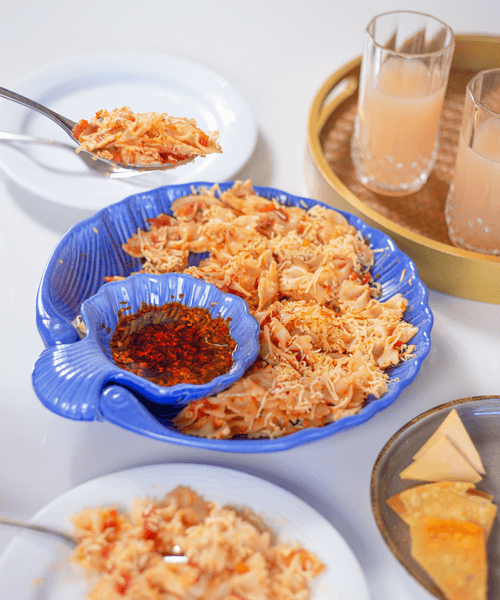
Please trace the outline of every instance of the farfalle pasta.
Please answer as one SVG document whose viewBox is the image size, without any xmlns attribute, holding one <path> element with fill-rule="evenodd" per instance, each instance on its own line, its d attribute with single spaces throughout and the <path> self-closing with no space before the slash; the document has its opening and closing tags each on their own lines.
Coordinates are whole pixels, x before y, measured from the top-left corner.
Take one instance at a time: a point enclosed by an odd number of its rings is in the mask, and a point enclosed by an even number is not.
<svg viewBox="0 0 500 600">
<path fill-rule="evenodd" d="M 144 497 L 134 499 L 130 512 L 125 513 L 113 506 L 86 508 L 71 517 L 78 543 L 72 557 L 75 562 L 93 576 L 93 584 L 86 600 L 204 600 L 256 598 L 278 600 L 308 600 L 311 596 L 310 584 L 326 567 L 317 556 L 296 542 L 286 543 L 277 539 L 259 516 L 246 507 L 220 506 L 204 498 L 188 487 L 179 486 L 160 499 Z M 187 559 L 184 563 L 165 561 L 163 556 L 175 554 L 177 547 Z"/>
<path fill-rule="evenodd" d="M 122 246 L 129 255 L 143 259 L 142 272 L 157 273 L 180 271 L 212 283 L 222 290 L 242 297 L 260 324 L 260 355 L 242 379 L 217 395 L 192 402 L 174 418 L 174 425 L 185 434 L 221 439 L 244 435 L 253 438 L 284 436 L 307 427 L 321 427 L 360 410 L 369 394 L 379 398 L 387 391 L 388 369 L 411 357 L 415 347 L 408 343 L 418 329 L 403 320 L 408 301 L 399 293 L 382 303 L 377 298 L 379 290 L 369 273 L 375 259 L 373 251 L 358 232 L 340 213 L 320 205 L 308 209 L 295 206 L 289 207 L 256 195 L 251 182 L 235 182 L 232 188 L 222 192 L 217 188 L 198 190 L 172 203 L 172 215 L 162 214 L 150 220 L 149 230 L 138 232 Z M 198 266 L 188 266 L 189 254 L 209 252 Z"/>
<path fill-rule="evenodd" d="M 102 158 L 121 164 L 130 164 L 150 167 L 168 164 L 174 165 L 192 160 L 198 156 L 205 156 L 211 153 L 221 153 L 222 149 L 217 141 L 219 136 L 218 132 L 206 133 L 197 127 L 195 120 L 169 116 L 164 113 L 133 113 L 127 106 L 110 111 L 100 110 L 89 121 L 81 119 L 73 130 L 73 135 L 81 143 L 76 152 L 86 150 Z"/>
</svg>

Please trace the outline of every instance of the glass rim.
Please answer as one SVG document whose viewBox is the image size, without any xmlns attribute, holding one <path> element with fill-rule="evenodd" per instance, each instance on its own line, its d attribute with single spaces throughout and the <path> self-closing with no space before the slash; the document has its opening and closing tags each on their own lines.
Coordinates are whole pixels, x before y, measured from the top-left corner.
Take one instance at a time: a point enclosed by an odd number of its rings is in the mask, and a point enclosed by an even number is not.
<svg viewBox="0 0 500 600">
<path fill-rule="evenodd" d="M 452 28 L 443 21 L 435 16 L 417 11 L 405 10 L 394 10 L 378 14 L 371 19 L 365 29 L 365 34 L 369 36 L 372 42 L 377 48 L 403 58 L 412 58 L 436 56 L 450 52 L 453 52 L 455 41 L 455 36 Z M 438 50 L 432 52 L 414 53 L 410 53 L 386 48 L 379 43 L 375 41 L 374 37 L 370 32 L 370 28 L 376 20 L 389 15 L 395 15 L 400 14 L 416 15 L 425 17 L 443 25 L 444 29 L 448 32 L 450 36 L 449 43 L 444 47 Z"/>
<path fill-rule="evenodd" d="M 477 98 L 473 91 L 473 87 L 478 80 L 483 78 L 484 76 L 493 72 L 498 72 L 500 76 L 500 67 L 497 68 L 489 69 L 481 71 L 477 73 L 471 78 L 467 84 L 466 88 L 466 92 L 474 106 L 488 113 L 496 118 L 500 118 L 500 111 L 496 111 L 485 105 L 483 101 Z"/>
</svg>

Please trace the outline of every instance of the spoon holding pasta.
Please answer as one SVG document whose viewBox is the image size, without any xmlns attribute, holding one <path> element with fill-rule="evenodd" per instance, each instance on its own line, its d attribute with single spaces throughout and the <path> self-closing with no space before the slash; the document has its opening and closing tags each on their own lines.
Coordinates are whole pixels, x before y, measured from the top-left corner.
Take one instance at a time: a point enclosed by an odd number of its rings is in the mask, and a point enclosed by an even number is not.
<svg viewBox="0 0 500 600">
<path fill-rule="evenodd" d="M 165 113 L 133 113 L 127 106 L 110 111 L 100 110 L 89 121 L 82 119 L 77 123 L 30 99 L 10 90 L 0 87 L 0 98 L 10 100 L 36 111 L 49 118 L 63 129 L 77 145 L 76 152 L 88 152 L 94 161 L 102 161 L 113 168 L 138 170 L 142 172 L 162 170 L 175 168 L 212 153 L 222 153 L 218 140 L 218 131 L 207 133 L 198 128 L 194 120 L 170 116 Z"/>
</svg>

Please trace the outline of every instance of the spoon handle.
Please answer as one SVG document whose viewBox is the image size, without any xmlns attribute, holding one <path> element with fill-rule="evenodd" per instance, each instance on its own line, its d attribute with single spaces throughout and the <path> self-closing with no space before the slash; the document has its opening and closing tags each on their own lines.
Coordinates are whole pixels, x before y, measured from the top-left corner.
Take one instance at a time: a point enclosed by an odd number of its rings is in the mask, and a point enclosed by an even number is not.
<svg viewBox="0 0 500 600">
<path fill-rule="evenodd" d="M 9 526 L 22 528 L 32 530 L 38 531 L 46 534 L 50 534 L 58 537 L 69 543 L 73 546 L 77 545 L 76 544 L 76 540 L 70 535 L 63 532 L 59 531 L 43 526 L 32 523 L 29 523 L 12 519 L 5 518 L 0 516 L 0 524 L 4 524 Z"/>
<path fill-rule="evenodd" d="M 34 110 L 50 118 L 60 126 L 73 138 L 72 130 L 76 123 L 40 104 L 15 92 L 9 90 L 0 86 L 0 98 L 2 98 L 16 102 L 26 107 Z"/>
<path fill-rule="evenodd" d="M 77 543 L 75 539 L 70 535 L 58 530 L 28 522 L 20 521 L 3 517 L 0 516 L 0 524 L 37 531 L 45 534 L 49 534 L 57 537 L 68 543 L 73 547 L 75 547 Z M 173 550 L 173 554 L 164 555 L 163 558 L 164 562 L 171 563 L 183 564 L 188 562 L 188 558 L 182 554 L 181 548 L 178 546 L 174 546 Z"/>
</svg>

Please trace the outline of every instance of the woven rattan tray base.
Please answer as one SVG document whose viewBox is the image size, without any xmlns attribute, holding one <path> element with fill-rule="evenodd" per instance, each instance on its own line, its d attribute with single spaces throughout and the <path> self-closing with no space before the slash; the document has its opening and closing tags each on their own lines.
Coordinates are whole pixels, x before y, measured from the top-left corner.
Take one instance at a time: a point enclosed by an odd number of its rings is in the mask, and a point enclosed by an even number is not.
<svg viewBox="0 0 500 600">
<path fill-rule="evenodd" d="M 454 70 L 450 74 L 450 78 L 440 123 L 439 148 L 436 163 L 426 185 L 416 193 L 405 197 L 389 197 L 372 192 L 363 186 L 356 178 L 354 169 L 350 156 L 350 143 L 357 103 L 355 98 L 341 106 L 335 118 L 324 131 L 323 144 L 324 155 L 331 168 L 345 185 L 361 200 L 367 205 L 394 222 L 409 230 L 445 244 L 451 244 L 444 216 L 444 205 L 448 189 L 453 173 L 466 85 L 475 72 Z"/>
<path fill-rule="evenodd" d="M 450 241 L 444 215 L 445 200 L 453 174 L 467 82 L 480 70 L 500 65 L 500 38 L 487 36 L 457 35 L 456 47 L 440 125 L 438 154 L 435 166 L 425 186 L 415 194 L 403 197 L 389 197 L 372 192 L 358 182 L 350 156 L 350 143 L 357 106 L 357 88 L 361 58 L 354 60 L 332 76 L 325 84 L 312 105 L 308 126 L 308 161 L 306 176 L 311 194 L 323 201 L 358 215 L 364 220 L 389 234 L 416 263 L 422 278 L 429 287 L 458 296 L 500 304 L 500 258 L 455 248 Z"/>
</svg>

